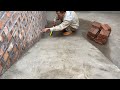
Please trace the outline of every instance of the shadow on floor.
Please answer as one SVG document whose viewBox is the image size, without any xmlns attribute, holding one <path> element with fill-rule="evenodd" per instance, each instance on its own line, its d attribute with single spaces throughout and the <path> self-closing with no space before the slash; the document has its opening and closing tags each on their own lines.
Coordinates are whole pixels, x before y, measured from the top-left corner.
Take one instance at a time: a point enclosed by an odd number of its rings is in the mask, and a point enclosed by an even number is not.
<svg viewBox="0 0 120 90">
<path fill-rule="evenodd" d="M 112 61 L 111 59 L 110 52 L 111 54 L 111 50 L 109 46 L 110 40 L 108 40 L 108 42 L 104 45 L 100 45 L 91 40 L 87 37 L 87 33 L 90 28 L 91 28 L 92 24 L 92 22 L 87 20 L 80 19 L 80 29 L 79 27 L 80 30 L 78 34 L 81 33 L 82 37 L 83 37 L 89 42 L 101 51 L 104 55 L 105 56 L 111 61 Z"/>
</svg>

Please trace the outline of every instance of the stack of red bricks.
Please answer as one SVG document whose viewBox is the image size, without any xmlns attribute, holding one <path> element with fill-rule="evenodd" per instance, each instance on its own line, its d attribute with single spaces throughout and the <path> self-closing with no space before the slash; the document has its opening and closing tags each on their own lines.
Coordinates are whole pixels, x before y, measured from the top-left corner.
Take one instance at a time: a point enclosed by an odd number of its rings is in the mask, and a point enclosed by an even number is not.
<svg viewBox="0 0 120 90">
<path fill-rule="evenodd" d="M 111 32 L 111 27 L 107 24 L 102 24 L 98 22 L 95 22 L 95 20 L 92 24 L 92 26 L 90 30 L 89 30 L 87 34 L 88 38 L 89 38 L 97 43 L 102 45 L 107 43 L 109 37 Z"/>
</svg>

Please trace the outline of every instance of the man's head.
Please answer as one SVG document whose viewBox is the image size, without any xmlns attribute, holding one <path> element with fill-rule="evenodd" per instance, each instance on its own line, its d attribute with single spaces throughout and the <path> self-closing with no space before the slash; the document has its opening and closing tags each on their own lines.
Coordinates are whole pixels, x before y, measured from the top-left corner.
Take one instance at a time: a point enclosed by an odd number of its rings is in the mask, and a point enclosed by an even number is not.
<svg viewBox="0 0 120 90">
<path fill-rule="evenodd" d="M 57 14 L 59 19 L 63 19 L 64 15 L 65 15 L 66 11 L 56 11 L 56 15 Z"/>
</svg>

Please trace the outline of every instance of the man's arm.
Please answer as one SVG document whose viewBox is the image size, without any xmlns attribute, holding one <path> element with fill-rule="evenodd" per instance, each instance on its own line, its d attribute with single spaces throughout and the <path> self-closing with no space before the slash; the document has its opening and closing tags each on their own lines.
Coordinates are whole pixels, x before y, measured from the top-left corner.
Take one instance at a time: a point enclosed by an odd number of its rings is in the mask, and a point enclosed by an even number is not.
<svg viewBox="0 0 120 90">
<path fill-rule="evenodd" d="M 67 20 L 63 21 L 60 25 L 50 28 L 46 28 L 42 30 L 42 32 L 53 31 L 61 31 L 68 27 L 71 23 L 71 21 L 68 21 Z"/>
<path fill-rule="evenodd" d="M 50 31 L 61 31 L 68 27 L 71 23 L 71 21 L 64 20 L 60 25 L 50 28 Z"/>
</svg>

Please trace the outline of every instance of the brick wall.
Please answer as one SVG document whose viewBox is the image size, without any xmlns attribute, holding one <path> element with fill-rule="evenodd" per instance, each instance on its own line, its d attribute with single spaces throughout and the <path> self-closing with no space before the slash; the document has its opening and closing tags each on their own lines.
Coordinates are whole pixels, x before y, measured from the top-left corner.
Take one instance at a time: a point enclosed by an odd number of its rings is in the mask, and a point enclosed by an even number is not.
<svg viewBox="0 0 120 90">
<path fill-rule="evenodd" d="M 21 55 L 40 39 L 41 35 L 41 29 L 45 27 L 46 23 L 46 11 L 0 11 L 0 75 L 1 75 L 12 65 L 21 57 Z"/>
</svg>

